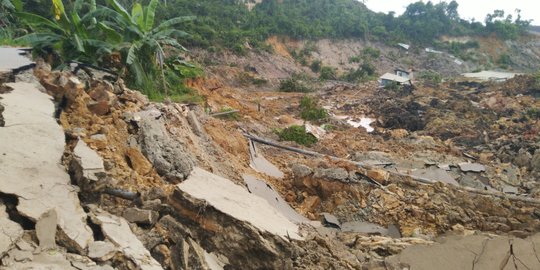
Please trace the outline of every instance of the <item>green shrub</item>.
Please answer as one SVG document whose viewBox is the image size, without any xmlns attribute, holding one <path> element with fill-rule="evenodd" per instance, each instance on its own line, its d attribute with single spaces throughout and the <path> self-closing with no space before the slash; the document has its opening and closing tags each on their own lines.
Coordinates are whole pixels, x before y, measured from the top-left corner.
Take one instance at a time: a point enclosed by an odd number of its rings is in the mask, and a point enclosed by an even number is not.
<svg viewBox="0 0 540 270">
<path fill-rule="evenodd" d="M 312 90 L 304 84 L 304 83 L 293 76 L 292 78 L 287 79 L 280 82 L 279 90 L 283 92 L 299 92 L 304 93 L 311 92 Z"/>
<path fill-rule="evenodd" d="M 363 49 L 362 54 L 364 59 L 369 60 L 375 59 L 379 58 L 381 53 L 380 50 L 372 47 L 367 47 Z"/>
<path fill-rule="evenodd" d="M 435 86 L 439 85 L 442 81 L 442 77 L 440 73 L 433 71 L 423 71 L 425 72 L 421 72 L 418 77 L 420 79 L 425 83 L 429 85 Z"/>
<path fill-rule="evenodd" d="M 356 82 L 364 82 L 373 79 L 375 74 L 375 68 L 372 64 L 368 62 L 364 62 L 364 63 L 354 70 L 352 70 L 348 72 L 342 76 L 342 79 L 346 81 L 355 83 Z"/>
<path fill-rule="evenodd" d="M 335 68 L 325 66 L 321 68 L 320 73 L 319 79 L 322 80 L 335 80 L 337 77 Z"/>
<path fill-rule="evenodd" d="M 311 63 L 310 68 L 312 71 L 317 73 L 321 71 L 322 63 L 320 60 L 315 60 Z"/>
<path fill-rule="evenodd" d="M 328 116 L 328 112 L 323 108 L 318 106 L 318 101 L 308 96 L 304 96 L 301 100 L 300 102 L 301 118 L 307 121 L 314 121 L 326 119 Z"/>
<path fill-rule="evenodd" d="M 353 56 L 349 57 L 349 63 L 360 63 L 361 59 L 359 56 Z"/>
<path fill-rule="evenodd" d="M 294 125 L 289 127 L 282 130 L 277 130 L 277 134 L 281 140 L 288 141 L 293 141 L 299 144 L 307 146 L 310 146 L 314 144 L 318 141 L 316 137 L 315 136 L 311 134 L 306 132 L 306 130 L 304 126 Z"/>
<path fill-rule="evenodd" d="M 511 65 L 513 63 L 509 54 L 504 53 L 500 55 L 500 56 L 497 60 L 497 64 L 502 67 L 505 68 L 506 68 Z"/>
</svg>

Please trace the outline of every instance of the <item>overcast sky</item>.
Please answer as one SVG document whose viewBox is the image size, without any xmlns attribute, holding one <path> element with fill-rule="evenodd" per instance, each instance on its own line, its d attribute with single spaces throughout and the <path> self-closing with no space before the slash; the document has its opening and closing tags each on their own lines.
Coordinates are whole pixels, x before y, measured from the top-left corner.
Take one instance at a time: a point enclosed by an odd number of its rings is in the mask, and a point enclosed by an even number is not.
<svg viewBox="0 0 540 270">
<path fill-rule="evenodd" d="M 459 4 L 459 8 L 458 10 L 461 18 L 470 19 L 474 18 L 478 21 L 483 22 L 487 13 L 492 13 L 496 9 L 501 9 L 508 13 L 515 14 L 515 9 L 520 9 L 523 19 L 533 19 L 532 25 L 540 25 L 540 1 L 536 0 L 456 0 Z M 378 12 L 385 12 L 394 11 L 399 15 L 403 13 L 407 5 L 411 3 L 418 2 L 413 0 L 366 0 L 365 3 L 371 10 Z M 433 0 L 432 3 L 439 3 L 439 0 Z M 449 2 L 452 0 L 448 0 L 445 2 Z M 427 0 L 422 1 L 427 3 Z"/>
</svg>

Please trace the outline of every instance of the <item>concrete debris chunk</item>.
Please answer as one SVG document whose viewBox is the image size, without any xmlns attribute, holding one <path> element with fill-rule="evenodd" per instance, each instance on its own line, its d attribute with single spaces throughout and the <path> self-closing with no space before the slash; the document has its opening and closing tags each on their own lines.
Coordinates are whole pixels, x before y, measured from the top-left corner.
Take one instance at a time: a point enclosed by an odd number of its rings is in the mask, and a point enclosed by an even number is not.
<svg viewBox="0 0 540 270">
<path fill-rule="evenodd" d="M 53 208 L 43 214 L 37 222 L 35 226 L 36 234 L 39 241 L 39 247 L 43 250 L 54 249 L 56 246 L 56 241 L 55 243 L 58 220 L 58 217 L 56 212 Z"/>
<path fill-rule="evenodd" d="M 222 177 L 215 175 L 200 168 L 195 168 L 187 180 L 182 183 L 177 185 L 177 188 L 188 195 L 204 201 L 218 210 L 239 220 L 247 222 L 262 231 L 266 231 L 284 238 L 289 237 L 293 239 L 303 239 L 299 234 L 299 229 L 297 225 L 293 223 L 285 216 L 269 204 L 265 199 L 250 193 L 245 189 Z"/>
<path fill-rule="evenodd" d="M 308 176 L 312 174 L 313 172 L 311 168 L 305 165 L 301 164 L 293 164 L 292 169 L 291 167 L 294 177 L 297 178 L 303 178 Z"/>
<path fill-rule="evenodd" d="M 323 224 L 328 227 L 338 228 L 339 229 L 341 228 L 341 224 L 336 216 L 333 215 L 328 213 L 321 213 L 323 217 Z"/>
<path fill-rule="evenodd" d="M 250 155 L 250 166 L 257 171 L 266 174 L 266 175 L 280 179 L 284 177 L 284 173 L 278 168 L 264 157 L 261 153 L 256 147 L 253 141 L 250 141 L 249 145 Z"/>
<path fill-rule="evenodd" d="M 127 208 L 123 213 L 123 217 L 130 222 L 137 223 L 137 224 L 150 225 L 155 224 L 157 220 L 159 217 L 159 213 L 149 210 L 145 210 L 134 208 Z"/>
<path fill-rule="evenodd" d="M 95 259 L 99 261 L 106 261 L 114 257 L 114 256 L 116 252 L 116 248 L 112 243 L 104 241 L 96 241 L 92 243 L 91 243 L 88 248 L 88 257 Z"/>
<path fill-rule="evenodd" d="M 35 222 L 46 212 L 54 208 L 58 216 L 58 224 L 59 230 L 63 236 L 62 240 L 70 249 L 82 252 L 93 239 L 92 231 L 86 224 L 87 217 L 80 204 L 76 187 L 72 186 L 70 176 L 66 173 L 61 161 L 65 145 L 65 133 L 54 117 L 55 108 L 50 96 L 39 91 L 34 84 L 24 83 L 11 83 L 7 85 L 15 90 L 1 95 L 3 104 L 5 108 L 3 115 L 9 128 L 0 128 L 0 142 L 10 142 L 0 144 L 0 177 L 0 192 L 15 195 L 18 199 L 17 212 Z"/>
<path fill-rule="evenodd" d="M 284 215 L 291 221 L 298 224 L 301 223 L 309 223 L 310 221 L 306 218 L 296 212 L 270 185 L 260 180 L 253 176 L 249 175 L 244 175 L 243 178 L 247 185 L 249 192 L 263 198 L 271 205 Z"/>
<path fill-rule="evenodd" d="M 80 173 L 85 180 L 97 182 L 102 178 L 106 176 L 105 171 L 104 164 L 102 159 L 96 151 L 92 149 L 83 141 L 79 140 L 76 146 L 73 151 L 74 159 L 79 164 L 81 172 Z"/>
<path fill-rule="evenodd" d="M 433 182 L 437 182 L 437 181 L 457 186 L 459 186 L 459 184 L 447 171 L 443 169 L 433 168 L 429 168 L 427 169 L 420 169 L 414 170 L 411 174 L 411 175 L 429 180 Z"/>
<path fill-rule="evenodd" d="M 478 173 L 483 172 L 486 170 L 485 166 L 477 163 L 459 163 L 458 165 L 460 169 L 464 172 L 474 172 Z"/>
<path fill-rule="evenodd" d="M 115 245 L 124 256 L 128 258 L 141 270 L 154 270 L 163 269 L 157 261 L 153 259 L 149 252 L 131 230 L 128 223 L 125 219 L 110 214 L 100 209 L 94 209 L 90 215 L 92 220 L 95 224 L 99 225 L 106 238 Z"/>
</svg>

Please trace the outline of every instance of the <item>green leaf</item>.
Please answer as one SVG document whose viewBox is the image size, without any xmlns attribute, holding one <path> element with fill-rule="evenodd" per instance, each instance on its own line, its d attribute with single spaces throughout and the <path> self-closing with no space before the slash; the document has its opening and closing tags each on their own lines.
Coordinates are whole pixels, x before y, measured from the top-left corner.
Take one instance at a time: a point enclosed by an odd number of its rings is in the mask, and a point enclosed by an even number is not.
<svg viewBox="0 0 540 270">
<path fill-rule="evenodd" d="M 62 36 L 52 33 L 30 33 L 32 34 L 25 35 L 14 40 L 30 44 L 34 46 L 44 47 L 51 46 L 56 43 L 62 40 Z"/>
<path fill-rule="evenodd" d="M 98 26 L 105 34 L 106 35 L 106 39 L 115 43 L 120 43 L 122 40 L 122 35 L 110 27 L 105 24 L 99 21 Z"/>
<path fill-rule="evenodd" d="M 108 0 L 107 2 L 112 6 L 114 10 L 118 12 L 124 19 L 128 21 L 132 21 L 130 15 L 124 7 L 115 0 Z"/>
<path fill-rule="evenodd" d="M 16 14 L 18 18 L 22 19 L 25 22 L 31 26 L 34 26 L 40 28 L 44 26 L 48 27 L 52 30 L 57 30 L 63 32 L 65 32 L 63 28 L 58 24 L 41 16 L 35 14 L 23 12 L 17 12 Z"/>
<path fill-rule="evenodd" d="M 85 50 L 83 43 L 80 38 L 77 34 L 74 34 L 73 36 L 75 44 L 75 46 L 79 52 L 83 52 L 84 54 Z"/>
<path fill-rule="evenodd" d="M 133 6 L 131 15 L 132 19 L 132 22 L 138 25 L 141 30 L 142 28 L 143 32 L 145 27 L 144 18 L 144 13 L 142 5 L 139 3 L 137 3 Z"/>
<path fill-rule="evenodd" d="M 194 20 L 197 17 L 193 16 L 184 16 L 180 17 L 176 17 L 163 22 L 151 32 L 156 33 L 171 27 L 177 24 L 178 24 Z"/>
<path fill-rule="evenodd" d="M 158 0 L 151 0 L 145 11 L 145 22 L 144 31 L 147 32 L 151 30 L 154 24 L 155 18 L 155 12 L 157 8 L 158 2 Z"/>
<path fill-rule="evenodd" d="M 138 42 L 136 42 L 132 44 L 128 51 L 128 54 L 126 59 L 126 63 L 129 65 L 134 64 L 132 63 L 138 62 L 138 58 L 137 53 L 139 50 L 142 44 Z"/>
</svg>

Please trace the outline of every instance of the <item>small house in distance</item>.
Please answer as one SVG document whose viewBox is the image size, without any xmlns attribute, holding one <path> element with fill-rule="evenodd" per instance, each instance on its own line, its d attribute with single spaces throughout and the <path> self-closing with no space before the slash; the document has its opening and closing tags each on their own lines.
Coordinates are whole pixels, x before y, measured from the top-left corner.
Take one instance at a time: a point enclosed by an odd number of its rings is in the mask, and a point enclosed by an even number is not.
<svg viewBox="0 0 540 270">
<path fill-rule="evenodd" d="M 399 85 L 412 85 L 411 79 L 412 80 L 413 79 L 413 75 L 412 70 L 396 69 L 394 74 L 390 73 L 386 73 L 380 77 L 379 82 L 381 87 L 384 87 L 391 83 L 395 83 Z"/>
</svg>

